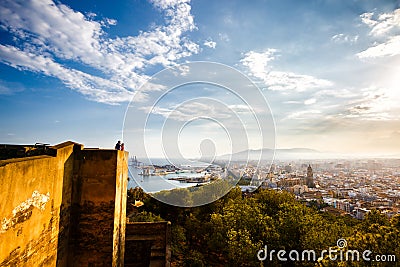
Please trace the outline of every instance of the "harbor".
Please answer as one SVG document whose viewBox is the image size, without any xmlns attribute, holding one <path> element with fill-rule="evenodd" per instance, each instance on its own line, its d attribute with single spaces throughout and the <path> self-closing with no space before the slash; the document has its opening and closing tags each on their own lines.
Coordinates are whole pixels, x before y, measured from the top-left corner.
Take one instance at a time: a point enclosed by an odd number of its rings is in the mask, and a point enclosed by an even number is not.
<svg viewBox="0 0 400 267">
<path fill-rule="evenodd" d="M 186 162 L 174 165 L 161 159 L 154 160 L 150 163 L 139 162 L 134 156 L 129 162 L 129 169 L 130 179 L 128 185 L 129 189 L 138 186 L 142 188 L 145 192 L 151 193 L 178 188 L 183 188 L 203 185 L 222 178 L 226 176 L 226 172 L 225 169 L 217 165 L 209 164 L 201 162 L 190 162 L 190 164 Z"/>
</svg>

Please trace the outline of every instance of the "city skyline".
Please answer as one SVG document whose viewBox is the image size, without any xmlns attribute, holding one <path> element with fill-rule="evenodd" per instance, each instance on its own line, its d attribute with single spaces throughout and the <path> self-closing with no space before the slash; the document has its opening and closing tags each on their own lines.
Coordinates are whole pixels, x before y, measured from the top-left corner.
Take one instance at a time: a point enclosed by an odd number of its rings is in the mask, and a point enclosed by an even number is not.
<svg viewBox="0 0 400 267">
<path fill-rule="evenodd" d="M 0 104 L 1 118 L 0 139 L 2 143 L 23 143 L 48 142 L 55 144 L 68 140 L 83 143 L 89 147 L 113 148 L 116 141 L 130 133 L 122 133 L 125 112 L 132 98 L 140 96 L 139 89 L 154 75 L 165 68 L 196 61 L 212 61 L 236 69 L 251 79 L 265 98 L 274 118 L 276 148 L 291 148 L 302 147 L 335 153 L 375 155 L 398 155 L 400 150 L 400 75 L 400 5 L 398 1 L 359 0 L 345 1 L 254 1 L 250 4 L 243 1 L 195 1 L 181 0 L 121 1 L 112 5 L 105 1 L 7 1 L 0 2 Z M 160 129 L 165 118 L 182 122 L 186 115 L 202 117 L 206 114 L 217 119 L 229 117 L 229 111 L 244 115 L 249 108 L 216 87 L 200 84 L 184 88 L 183 93 L 165 100 L 159 108 L 150 111 L 154 118 L 150 130 Z M 206 148 L 220 155 L 233 153 L 224 132 L 210 125 L 210 121 L 201 121 L 193 125 L 182 138 L 181 152 L 188 157 L 198 157 L 202 139 L 211 140 L 219 146 Z M 219 99 L 228 109 L 209 106 L 200 101 L 189 102 L 175 115 L 181 101 L 199 98 Z M 250 137 L 247 149 L 260 149 L 262 145 L 253 139 L 255 126 L 249 124 L 247 132 Z M 139 117 L 146 115 L 149 110 L 147 106 L 132 102 Z M 150 156 L 163 156 L 159 143 L 153 141 Z M 135 156 L 136 144 L 130 140 L 125 146 Z"/>
</svg>

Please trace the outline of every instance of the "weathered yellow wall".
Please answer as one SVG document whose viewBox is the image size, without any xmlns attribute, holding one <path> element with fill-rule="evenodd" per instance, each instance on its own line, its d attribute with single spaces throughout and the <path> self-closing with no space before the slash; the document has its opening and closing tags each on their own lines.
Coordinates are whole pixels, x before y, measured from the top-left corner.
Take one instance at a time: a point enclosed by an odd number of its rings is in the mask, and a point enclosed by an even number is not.
<svg viewBox="0 0 400 267">
<path fill-rule="evenodd" d="M 116 178 L 117 179 L 116 184 L 115 207 L 114 225 L 113 244 L 113 261 L 112 266 L 124 266 L 125 244 L 126 222 L 127 187 L 128 185 L 128 157 L 129 157 L 127 152 L 120 151 L 118 154 L 118 162 Z"/>
<path fill-rule="evenodd" d="M 0 266 L 55 266 L 58 259 L 60 267 L 66 263 L 65 250 L 63 255 L 57 256 L 58 246 L 62 252 L 65 247 L 64 240 L 59 241 L 58 237 L 60 233 L 60 215 L 61 203 L 69 201 L 63 198 L 63 190 L 69 191 L 68 184 L 63 178 L 72 176 L 72 164 L 71 157 L 74 146 L 71 142 L 58 149 L 57 157 L 41 156 L 4 161 L 0 161 L 0 218 L 1 222 L 0 235 Z M 61 231 L 65 231 L 68 227 L 62 226 Z"/>
<path fill-rule="evenodd" d="M 41 156 L 9 160 L 0 162 L 0 266 L 123 266 L 126 208 L 127 170 L 128 152 L 110 150 L 86 149 L 82 150 L 83 146 L 71 142 L 67 142 L 54 147 L 58 151 L 56 156 Z"/>
<path fill-rule="evenodd" d="M 74 190 L 73 208 L 71 216 L 77 218 L 76 227 L 72 231 L 73 234 L 71 242 L 73 249 L 73 258 L 70 260 L 77 266 L 122 266 L 123 259 L 126 213 L 126 201 L 128 152 L 113 150 L 97 150 L 83 150 L 75 160 L 76 178 L 75 184 L 79 185 Z"/>
</svg>

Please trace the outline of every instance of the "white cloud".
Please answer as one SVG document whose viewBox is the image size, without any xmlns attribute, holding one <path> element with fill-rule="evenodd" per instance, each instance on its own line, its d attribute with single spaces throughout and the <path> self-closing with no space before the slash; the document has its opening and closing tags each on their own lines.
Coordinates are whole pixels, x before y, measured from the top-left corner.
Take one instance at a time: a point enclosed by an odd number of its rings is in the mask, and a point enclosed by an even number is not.
<svg viewBox="0 0 400 267">
<path fill-rule="evenodd" d="M 11 46 L 0 45 L 0 56 L 4 62 L 17 69 L 26 70 L 37 72 L 60 79 L 67 87 L 76 90 L 94 100 L 106 103 L 113 103 L 125 101 L 129 101 L 132 93 L 124 88 L 123 86 L 103 78 L 90 75 L 75 69 L 69 69 L 54 61 L 51 58 L 23 51 Z"/>
<path fill-rule="evenodd" d="M 327 80 L 319 79 L 309 75 L 297 74 L 292 72 L 288 72 L 272 70 L 270 64 L 276 57 L 277 49 L 269 49 L 264 52 L 260 53 L 252 51 L 246 53 L 241 60 L 242 64 L 247 67 L 251 75 L 259 79 L 264 82 L 268 89 L 276 91 L 281 91 L 292 90 L 300 92 L 317 88 L 324 88 L 332 86 L 334 84 Z"/>
<path fill-rule="evenodd" d="M 305 106 L 306 105 L 311 105 L 315 103 L 316 103 L 317 100 L 315 98 L 311 98 L 304 101 Z"/>
<path fill-rule="evenodd" d="M 320 88 L 324 88 L 329 87 L 333 85 L 333 83 L 327 80 L 319 79 L 309 75 L 296 74 L 291 72 L 271 71 L 265 76 L 264 81 L 269 89 L 277 91 L 293 90 L 295 91 L 302 92 L 313 89 Z"/>
<path fill-rule="evenodd" d="M 6 0 L 1 2 L 1 23 L 7 27 L 11 31 L 16 31 L 16 35 L 22 39 L 26 39 L 28 37 L 44 50 L 50 51 L 56 53 L 60 57 L 68 59 L 74 59 L 81 58 L 86 61 L 92 58 L 98 58 L 99 40 L 99 36 L 102 34 L 101 29 L 101 24 L 97 22 L 85 19 L 84 15 L 71 9 L 63 4 L 56 5 L 50 1 L 8 1 Z M 34 46 L 30 46 L 31 51 L 37 48 Z M 21 33 L 26 34 L 21 36 Z"/>
<path fill-rule="evenodd" d="M 372 46 L 361 52 L 356 54 L 360 59 L 371 58 L 393 56 L 400 55 L 400 9 L 397 9 L 390 13 L 379 14 L 375 19 L 373 13 L 365 13 L 360 16 L 362 21 L 366 25 L 371 28 L 369 35 L 376 39 L 374 42 L 373 46 Z"/>
<path fill-rule="evenodd" d="M 250 114 L 254 113 L 255 110 L 257 110 L 253 107 L 251 107 L 246 105 L 240 104 L 236 104 L 238 105 L 228 105 L 229 109 L 230 109 L 235 112 L 245 114 L 245 113 Z"/>
<path fill-rule="evenodd" d="M 106 102 L 115 102 L 126 101 L 127 92 L 136 90 L 147 78 L 143 73 L 147 67 L 154 65 L 168 66 L 173 65 L 180 59 L 199 52 L 199 46 L 185 37 L 184 33 L 196 29 L 193 17 L 190 13 L 189 1 L 151 1 L 165 15 L 166 25 L 154 26 L 151 30 L 140 32 L 137 36 L 117 37 L 113 39 L 107 37 L 102 27 L 114 26 L 118 21 L 107 18 L 101 21 L 94 21 L 95 14 L 91 13 L 86 15 L 76 11 L 65 5 L 48 0 L 40 0 L 18 1 L 5 0 L 0 2 L 0 25 L 11 33 L 16 41 L 15 47 L 3 44 L 1 61 L 11 66 L 41 73 L 58 78 L 68 86 L 88 96 L 95 101 Z M 59 62 L 66 59 L 90 67 L 101 73 L 101 77 L 97 77 L 79 70 L 70 68 Z M 76 83 L 68 79 L 71 75 L 80 77 Z M 49 71 L 46 64 L 57 67 L 57 71 Z M 98 86 L 100 81 L 113 86 L 109 89 L 105 86 Z M 122 96 L 112 96 L 120 92 L 124 92 Z M 37 63 L 33 62 L 34 57 L 40 59 Z M 5 53 L 15 53 L 15 55 L 5 55 Z"/>
<path fill-rule="evenodd" d="M 0 95 L 11 95 L 18 92 L 24 91 L 24 89 L 23 85 L 20 84 L 15 82 L 9 82 L 0 80 Z"/>
<path fill-rule="evenodd" d="M 372 28 L 370 34 L 376 36 L 380 36 L 388 34 L 391 34 L 395 32 L 398 34 L 400 29 L 400 9 L 395 9 L 392 13 L 388 13 L 380 14 L 377 19 L 376 19 L 374 24 L 366 24 Z"/>
<path fill-rule="evenodd" d="M 115 26 L 116 24 L 117 26 L 117 20 L 108 18 L 106 18 L 105 22 L 109 25 Z"/>
<path fill-rule="evenodd" d="M 347 89 L 341 89 L 336 92 L 333 90 L 322 90 L 317 92 L 312 95 L 312 98 L 305 100 L 304 105 L 307 102 L 314 102 L 312 107 L 316 110 L 318 109 L 326 117 L 321 117 L 322 122 L 329 117 L 334 117 L 337 121 L 341 121 L 351 119 L 355 122 L 366 121 L 391 120 L 394 121 L 399 119 L 398 97 L 396 97 L 385 88 L 371 86 L 366 88 L 352 88 L 351 92 Z M 297 109 L 296 112 L 300 112 L 303 110 Z M 292 114 L 291 118 L 296 117 Z"/>
<path fill-rule="evenodd" d="M 230 38 L 228 34 L 226 33 L 219 33 L 219 37 L 221 41 L 226 42 L 230 42 Z"/>
<path fill-rule="evenodd" d="M 234 20 L 231 14 L 227 14 L 229 15 L 225 15 L 223 18 L 223 20 L 224 24 L 231 25 L 235 24 L 234 23 Z"/>
<path fill-rule="evenodd" d="M 395 56 L 400 54 L 400 35 L 397 36 L 389 37 L 389 39 L 385 42 L 369 48 L 361 52 L 356 54 L 360 59 L 370 58 L 374 58 L 390 56 Z"/>
<path fill-rule="evenodd" d="M 224 123 L 230 122 L 232 126 L 238 123 L 238 119 L 243 121 L 242 123 L 248 124 L 253 122 L 255 114 L 257 114 L 258 110 L 243 104 L 230 104 L 204 98 L 198 98 L 190 101 L 174 105 L 166 104 L 150 107 L 151 106 L 141 107 L 139 109 L 155 115 L 160 115 L 166 119 L 171 119 L 177 121 L 186 122 L 200 118 L 211 118 Z"/>
<path fill-rule="evenodd" d="M 370 27 L 371 27 L 375 26 L 378 22 L 372 19 L 373 15 L 375 14 L 371 12 L 366 12 L 368 13 L 364 13 L 360 15 L 361 20 L 362 22 Z"/>
<path fill-rule="evenodd" d="M 398 102 L 394 99 L 390 98 L 387 94 L 385 89 L 378 88 L 374 87 L 364 88 L 361 92 L 363 94 L 357 99 L 352 101 L 346 105 L 346 110 L 343 115 L 344 117 L 353 118 L 358 118 L 362 120 L 395 120 L 399 119 L 398 112 Z"/>
<path fill-rule="evenodd" d="M 336 89 L 332 89 L 328 90 L 329 89 L 321 90 L 319 91 L 314 94 L 314 97 L 319 98 L 327 98 L 331 99 L 336 98 L 356 98 L 360 95 L 359 94 L 355 92 L 354 88 L 350 89 L 340 89 L 334 88 Z"/>
<path fill-rule="evenodd" d="M 229 119 L 232 114 L 227 112 L 226 107 L 214 105 L 209 105 L 208 103 L 202 102 L 199 100 L 196 102 L 189 102 L 182 105 L 178 105 L 173 107 L 165 108 L 167 107 L 154 107 L 150 108 L 148 107 L 143 109 L 154 114 L 160 115 L 164 117 L 179 121 L 187 121 L 191 120 L 195 118 L 204 117 L 209 117 L 217 119 Z"/>
<path fill-rule="evenodd" d="M 333 89 L 332 91 L 324 90 L 317 92 L 313 95 L 311 99 L 316 99 L 316 103 L 312 107 L 317 107 L 326 114 L 331 114 L 338 118 L 344 119 L 349 118 L 361 120 L 396 120 L 400 118 L 399 116 L 398 97 L 391 93 L 393 92 L 383 87 L 371 86 L 364 88 L 352 88 L 351 92 L 347 89 L 342 89 L 335 92 Z"/>
<path fill-rule="evenodd" d="M 239 61 L 250 70 L 253 76 L 263 79 L 265 75 L 266 74 L 264 73 L 270 69 L 269 64 L 269 62 L 273 61 L 275 59 L 276 53 L 278 50 L 270 48 L 263 52 L 259 53 L 254 51 L 251 51 L 244 54 L 244 58 Z"/>
<path fill-rule="evenodd" d="M 311 119 L 316 117 L 320 117 L 322 112 L 319 110 L 304 110 L 300 111 L 297 111 L 292 113 L 288 115 L 285 119 L 295 119 L 302 120 Z"/>
<path fill-rule="evenodd" d="M 364 123 L 375 123 L 379 121 L 384 121 L 392 123 L 398 122 L 400 118 L 400 108 L 398 105 L 398 98 L 385 88 L 374 86 L 363 88 L 357 88 L 334 90 L 321 90 L 314 93 L 308 98 L 302 100 L 304 96 L 299 96 L 299 99 L 295 101 L 286 101 L 285 104 L 291 104 L 290 108 L 285 111 L 285 107 L 282 106 L 284 117 L 276 119 L 279 123 L 289 120 L 293 123 L 290 127 L 294 128 L 311 127 L 310 125 L 323 128 L 332 129 L 341 125 L 345 125 L 350 121 L 357 125 L 364 125 Z M 287 124 L 282 123 L 280 127 L 285 127 Z"/>
<path fill-rule="evenodd" d="M 303 104 L 303 102 L 302 101 L 290 100 L 288 101 L 283 101 L 283 103 L 288 104 Z"/>
<path fill-rule="evenodd" d="M 211 40 L 208 40 L 204 42 L 204 45 L 210 48 L 211 48 L 215 49 L 216 47 L 216 42 L 215 42 Z"/>
<path fill-rule="evenodd" d="M 353 44 L 357 42 L 359 38 L 359 36 L 358 35 L 352 36 L 341 33 L 339 34 L 335 34 L 337 35 L 332 36 L 331 40 L 336 43 L 342 44 L 347 43 Z"/>
<path fill-rule="evenodd" d="M 163 9 L 167 9 L 175 6 L 182 3 L 188 3 L 191 1 L 189 0 L 150 0 L 155 6 L 160 8 Z"/>
</svg>

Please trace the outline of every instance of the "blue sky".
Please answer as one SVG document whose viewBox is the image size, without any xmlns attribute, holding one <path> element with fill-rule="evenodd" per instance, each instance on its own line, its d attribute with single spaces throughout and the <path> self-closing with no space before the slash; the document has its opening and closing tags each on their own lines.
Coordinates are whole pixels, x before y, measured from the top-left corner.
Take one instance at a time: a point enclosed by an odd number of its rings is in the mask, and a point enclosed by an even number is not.
<svg viewBox="0 0 400 267">
<path fill-rule="evenodd" d="M 54 144 L 67 140 L 83 143 L 88 147 L 113 147 L 116 140 L 122 138 L 124 115 L 130 100 L 153 75 L 165 68 L 192 61 L 210 61 L 225 64 L 247 75 L 257 85 L 268 102 L 275 120 L 276 146 L 281 148 L 306 147 L 325 151 L 355 153 L 399 153 L 400 147 L 400 2 L 391 0 L 241 1 L 174 0 L 128 1 L 60 1 L 38 0 L 26 1 L 4 0 L 0 2 L 0 143 L 32 144 L 39 141 Z M 186 156 L 197 156 L 201 131 L 197 129 L 189 132 L 181 148 Z M 218 155 L 230 152 L 223 133 L 204 124 L 203 129 L 207 136 L 214 136 Z M 159 123 L 174 111 L 170 103 L 152 114 L 159 117 Z M 189 86 L 185 92 L 194 98 L 204 91 L 203 87 Z M 214 114 L 199 104 L 192 101 L 191 112 Z M 133 101 L 131 105 L 140 118 L 146 115 L 146 108 Z M 151 155 L 159 156 L 158 143 L 153 144 Z M 127 148 L 135 155 L 134 140 L 127 142 Z M 249 141 L 249 148 L 260 148 L 260 143 Z M 214 90 L 211 97 L 218 99 L 222 92 Z M 221 97 L 231 105 L 240 104 Z M 174 104 L 181 101 L 177 93 Z"/>
</svg>

